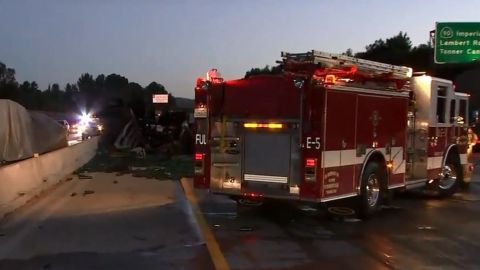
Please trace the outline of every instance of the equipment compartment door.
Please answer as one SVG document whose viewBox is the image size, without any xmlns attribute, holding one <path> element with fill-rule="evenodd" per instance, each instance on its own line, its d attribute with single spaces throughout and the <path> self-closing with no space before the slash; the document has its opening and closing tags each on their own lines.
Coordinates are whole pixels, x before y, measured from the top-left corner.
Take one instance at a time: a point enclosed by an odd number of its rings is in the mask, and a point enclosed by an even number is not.
<svg viewBox="0 0 480 270">
<path fill-rule="evenodd" d="M 244 180 L 269 182 L 287 184 L 288 180 L 290 164 L 290 135 L 285 133 L 261 132 L 249 132 L 245 134 L 245 155 Z"/>
<path fill-rule="evenodd" d="M 290 187 L 298 185 L 300 181 L 299 173 L 299 167 L 300 147 L 298 141 L 298 133 L 295 129 L 277 131 L 267 130 L 245 130 L 244 137 L 244 150 L 242 192 L 257 192 L 269 196 L 286 197 L 299 196 L 296 194 L 291 194 Z"/>
</svg>

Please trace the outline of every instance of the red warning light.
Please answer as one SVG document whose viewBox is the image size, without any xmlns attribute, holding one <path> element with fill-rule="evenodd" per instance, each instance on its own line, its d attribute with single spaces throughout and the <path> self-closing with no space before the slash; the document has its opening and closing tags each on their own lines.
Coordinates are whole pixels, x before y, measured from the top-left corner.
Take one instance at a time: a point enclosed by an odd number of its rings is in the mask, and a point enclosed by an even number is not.
<svg viewBox="0 0 480 270">
<path fill-rule="evenodd" d="M 195 160 L 202 160 L 203 158 L 203 153 L 196 153 L 195 156 Z"/>
<path fill-rule="evenodd" d="M 316 165 L 316 159 L 308 158 L 306 160 L 306 166 L 313 167 Z"/>
</svg>

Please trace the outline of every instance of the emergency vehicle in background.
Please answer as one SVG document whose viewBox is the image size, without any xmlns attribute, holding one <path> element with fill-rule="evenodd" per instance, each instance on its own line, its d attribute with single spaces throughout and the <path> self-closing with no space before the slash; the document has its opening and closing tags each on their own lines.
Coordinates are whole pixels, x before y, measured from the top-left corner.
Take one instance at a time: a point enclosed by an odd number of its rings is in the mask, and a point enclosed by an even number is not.
<svg viewBox="0 0 480 270">
<path fill-rule="evenodd" d="M 393 190 L 431 187 L 443 195 L 452 195 L 459 185 L 469 183 L 472 167 L 467 158 L 468 94 L 455 92 L 451 81 L 413 73 L 411 68 L 380 63 L 342 55 L 312 51 L 305 53 L 282 53 L 282 75 L 259 75 L 237 80 L 224 80 L 215 69 L 208 72 L 206 79 L 198 78 L 195 89 L 195 163 L 194 187 L 207 188 L 214 193 L 227 195 L 238 201 L 259 200 L 270 198 L 320 203 L 358 196 L 358 213 L 362 216 L 373 214 L 379 207 L 386 195 Z"/>
</svg>

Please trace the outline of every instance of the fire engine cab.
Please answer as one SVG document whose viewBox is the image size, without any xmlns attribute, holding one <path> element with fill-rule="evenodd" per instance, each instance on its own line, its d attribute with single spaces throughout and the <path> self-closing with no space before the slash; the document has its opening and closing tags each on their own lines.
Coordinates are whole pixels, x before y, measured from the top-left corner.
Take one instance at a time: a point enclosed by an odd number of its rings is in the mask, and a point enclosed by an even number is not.
<svg viewBox="0 0 480 270">
<path fill-rule="evenodd" d="M 259 75 L 237 80 L 224 80 L 216 70 L 209 71 L 205 79 L 198 78 L 195 89 L 195 123 L 196 127 L 195 146 L 194 184 L 196 188 L 208 188 L 211 192 L 226 195 L 238 200 L 284 199 L 318 203 L 358 196 L 358 210 L 361 217 L 373 214 L 379 207 L 384 197 L 392 190 L 428 187 L 443 195 L 452 195 L 459 185 L 469 182 L 472 168 L 467 158 L 468 95 L 456 92 L 451 81 L 413 73 L 411 68 L 380 63 L 342 55 L 311 51 L 306 53 L 282 53 L 282 73 L 277 75 Z"/>
</svg>

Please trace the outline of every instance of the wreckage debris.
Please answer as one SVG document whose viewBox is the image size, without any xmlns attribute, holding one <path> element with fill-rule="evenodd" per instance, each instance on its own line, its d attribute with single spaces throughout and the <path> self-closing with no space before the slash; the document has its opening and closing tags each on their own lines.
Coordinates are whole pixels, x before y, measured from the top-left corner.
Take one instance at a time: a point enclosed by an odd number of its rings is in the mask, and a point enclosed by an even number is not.
<svg viewBox="0 0 480 270">
<path fill-rule="evenodd" d="M 88 175 L 84 174 L 79 174 L 78 177 L 80 179 L 93 179 L 93 176 Z"/>
<path fill-rule="evenodd" d="M 92 190 L 86 190 L 83 192 L 83 196 L 85 196 L 90 194 L 94 194 L 96 192 Z"/>
</svg>

